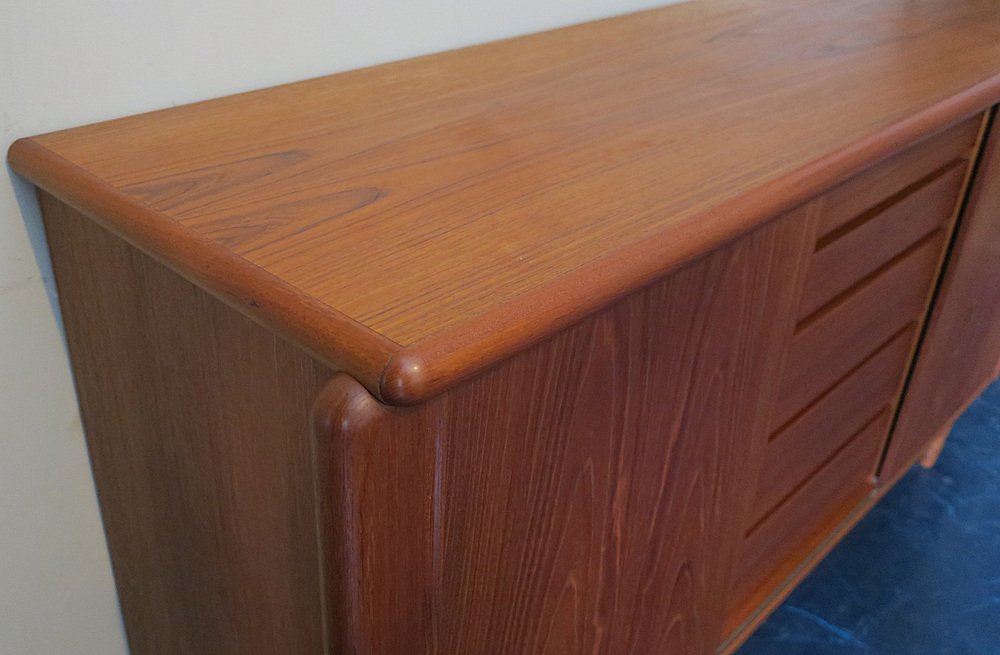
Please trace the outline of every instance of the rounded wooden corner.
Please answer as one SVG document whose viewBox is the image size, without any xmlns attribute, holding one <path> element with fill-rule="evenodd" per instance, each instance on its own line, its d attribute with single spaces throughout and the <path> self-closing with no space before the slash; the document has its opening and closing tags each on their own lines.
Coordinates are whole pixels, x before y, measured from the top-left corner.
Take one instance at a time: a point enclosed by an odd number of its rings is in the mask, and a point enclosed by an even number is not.
<svg viewBox="0 0 1000 655">
<path fill-rule="evenodd" d="M 375 390 L 383 363 L 399 348 L 398 344 L 251 263 L 233 251 L 190 230 L 180 223 L 139 202 L 105 180 L 94 175 L 32 137 L 15 140 L 8 152 L 8 160 L 12 169 L 59 202 L 80 212 L 117 236 L 238 311 L 302 346 L 318 359 L 337 369 L 343 369 Z"/>
<path fill-rule="evenodd" d="M 13 171 L 23 176 L 27 177 L 27 169 L 30 168 L 30 162 L 36 155 L 41 148 L 32 137 L 22 137 L 15 140 L 7 149 L 6 158 L 9 165 Z"/>
<path fill-rule="evenodd" d="M 384 409 L 377 398 L 372 395 L 367 388 L 347 373 L 339 372 L 323 388 L 314 401 L 312 411 L 314 431 L 317 437 L 330 439 L 347 437 L 364 432 L 367 427 L 383 413 Z"/>
<path fill-rule="evenodd" d="M 428 373 L 428 366 L 424 356 L 409 349 L 403 349 L 391 356 L 382 373 L 379 380 L 379 394 L 383 402 L 393 405 L 404 406 L 410 406 L 422 403 L 434 395 L 436 390 Z"/>
</svg>

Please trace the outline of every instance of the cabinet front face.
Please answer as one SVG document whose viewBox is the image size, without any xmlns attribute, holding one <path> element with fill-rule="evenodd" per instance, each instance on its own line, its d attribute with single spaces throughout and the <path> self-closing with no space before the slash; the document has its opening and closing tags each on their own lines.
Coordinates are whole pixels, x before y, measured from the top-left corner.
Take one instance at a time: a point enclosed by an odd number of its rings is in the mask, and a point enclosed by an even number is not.
<svg viewBox="0 0 1000 655">
<path fill-rule="evenodd" d="M 354 526 L 340 551 L 330 551 L 329 571 L 347 571 L 340 594 L 347 646 L 366 643 L 372 652 L 391 652 L 407 640 L 440 646 L 444 652 L 476 652 L 482 642 L 496 646 L 490 653 L 645 652 L 711 653 L 722 637 L 750 624 L 795 574 L 874 499 L 877 471 L 946 251 L 983 123 L 980 116 L 946 130 L 865 171 L 745 238 L 685 268 L 426 405 L 399 413 L 370 402 L 342 402 L 325 425 L 333 427 L 325 470 L 338 472 L 326 482 L 334 502 L 327 526 Z M 400 513 L 406 518 L 405 532 L 422 538 L 400 544 Z M 405 478 L 399 473 L 417 462 L 423 474 Z M 429 594 L 428 604 L 389 602 Z M 351 406 L 366 408 L 354 417 L 338 414 Z M 342 432 L 340 426 L 361 426 L 358 433 Z M 365 396 L 347 385 L 339 393 Z"/>
<path fill-rule="evenodd" d="M 919 350 L 912 378 L 908 384 L 898 420 L 880 476 L 889 481 L 896 479 L 909 467 L 935 437 L 945 434 L 954 420 L 997 373 L 996 363 L 1000 355 L 1000 138 L 994 122 L 980 161 L 974 184 L 931 312 L 927 331 Z"/>
<path fill-rule="evenodd" d="M 878 465 L 946 249 L 983 118 L 975 116 L 850 179 L 809 203 L 814 238 L 799 288 L 797 308 L 787 334 L 785 359 L 770 417 L 767 438 L 758 447 L 759 470 L 734 578 L 728 625 L 734 629 L 748 619 L 874 491 Z"/>
<path fill-rule="evenodd" d="M 807 242 L 801 217 L 792 213 L 685 268 L 426 405 L 400 412 L 381 407 L 356 385 L 340 387 L 329 405 L 329 460 L 319 470 L 334 472 L 323 486 L 334 500 L 328 525 L 347 542 L 330 553 L 329 571 L 347 571 L 339 596 L 330 603 L 335 617 L 348 617 L 336 632 L 349 636 L 339 652 L 510 655 L 710 653 L 717 647 L 747 476 L 748 430 L 759 430 L 779 346 L 770 326 L 774 316 L 789 314 L 801 254 Z M 337 401 L 353 394 L 362 401 Z"/>
</svg>

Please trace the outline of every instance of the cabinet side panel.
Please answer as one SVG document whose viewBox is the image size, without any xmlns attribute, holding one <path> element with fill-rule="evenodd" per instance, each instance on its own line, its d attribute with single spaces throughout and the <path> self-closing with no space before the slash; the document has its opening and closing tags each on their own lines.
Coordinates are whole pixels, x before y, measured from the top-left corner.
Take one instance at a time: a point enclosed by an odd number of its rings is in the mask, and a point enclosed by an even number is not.
<svg viewBox="0 0 1000 655">
<path fill-rule="evenodd" d="M 996 366 L 1000 353 L 1000 133 L 995 119 L 978 168 L 967 207 L 964 211 L 913 371 L 881 471 L 881 477 L 893 481 L 907 469 L 940 431 L 955 419 L 996 374 Z"/>
<path fill-rule="evenodd" d="M 137 655 L 270 655 L 274 653 L 317 655 L 324 653 L 310 412 L 312 400 L 331 373 L 305 355 L 51 197 L 42 194 L 43 209 L 85 430 L 131 652 Z"/>
<path fill-rule="evenodd" d="M 350 398 L 363 390 L 343 391 L 327 424 L 335 439 L 331 496 L 349 541 L 331 566 L 347 567 L 349 586 L 342 597 L 354 636 L 347 652 L 388 655 L 397 644 L 409 644 L 409 653 L 483 655 L 712 653 L 718 645 L 734 556 L 751 493 L 754 449 L 766 427 L 766 401 L 773 397 L 776 361 L 791 315 L 807 225 L 796 215 L 778 221 L 698 261 L 423 406 L 401 411 Z M 424 467 L 421 475 L 405 467 Z"/>
</svg>

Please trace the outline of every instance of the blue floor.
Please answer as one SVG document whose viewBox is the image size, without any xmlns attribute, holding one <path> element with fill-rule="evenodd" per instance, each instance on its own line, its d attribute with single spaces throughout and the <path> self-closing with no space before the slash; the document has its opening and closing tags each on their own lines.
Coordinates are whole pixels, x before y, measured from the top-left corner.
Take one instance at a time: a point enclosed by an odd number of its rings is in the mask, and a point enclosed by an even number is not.
<svg viewBox="0 0 1000 655">
<path fill-rule="evenodd" d="M 958 419 L 934 470 L 927 471 L 915 466 L 738 651 L 738 655 L 1000 655 L 1000 383 L 995 383 Z"/>
</svg>

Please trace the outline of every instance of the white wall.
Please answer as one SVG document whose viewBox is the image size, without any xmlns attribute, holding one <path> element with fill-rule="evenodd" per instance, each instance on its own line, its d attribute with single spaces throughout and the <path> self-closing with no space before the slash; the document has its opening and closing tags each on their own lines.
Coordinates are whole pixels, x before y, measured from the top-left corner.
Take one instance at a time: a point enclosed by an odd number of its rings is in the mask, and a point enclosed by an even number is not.
<svg viewBox="0 0 1000 655">
<path fill-rule="evenodd" d="M 251 3 L 235 0 L 14 0 L 4 3 L 0 21 L 0 149 L 18 137 L 527 32 L 662 4 L 665 0 L 453 0 L 302 0 L 290 3 Z M 0 180 L 0 654 L 9 655 L 118 655 L 126 649 L 60 328 L 54 309 L 54 292 L 33 191 L 10 173 Z"/>
</svg>

